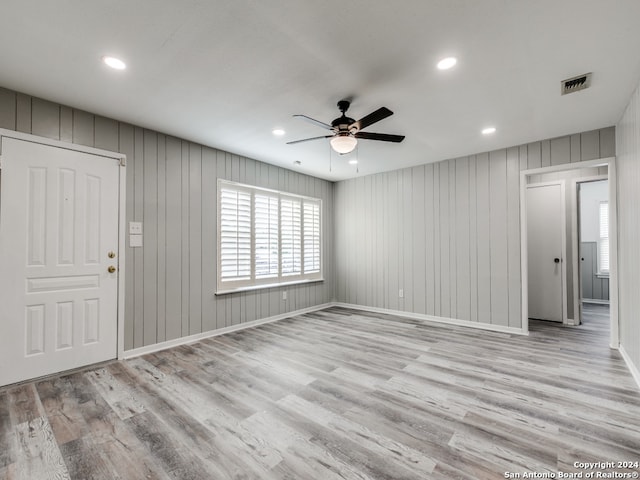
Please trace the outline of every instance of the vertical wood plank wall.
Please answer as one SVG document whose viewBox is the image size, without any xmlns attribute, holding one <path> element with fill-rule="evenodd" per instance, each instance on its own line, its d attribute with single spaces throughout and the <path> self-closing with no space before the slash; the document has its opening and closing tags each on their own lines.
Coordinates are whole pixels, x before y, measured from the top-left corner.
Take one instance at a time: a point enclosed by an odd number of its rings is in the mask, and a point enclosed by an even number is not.
<svg viewBox="0 0 640 480">
<path fill-rule="evenodd" d="M 597 242 L 581 242 L 580 248 L 581 266 L 582 298 L 592 300 L 609 300 L 609 278 L 599 276 L 597 272 Z"/>
<path fill-rule="evenodd" d="M 639 203 L 640 165 L 640 93 L 636 91 L 616 132 L 613 127 L 341 182 L 335 184 L 169 136 L 0 88 L 0 127 L 127 154 L 127 220 L 144 222 L 145 248 L 135 249 L 127 247 L 125 349 L 135 348 L 328 302 L 334 299 L 334 278 L 337 301 L 520 328 L 520 264 L 519 175 L 520 170 L 613 156 L 618 145 L 618 168 L 621 343 L 640 368 L 640 322 L 632 321 L 640 306 L 636 293 L 640 284 L 639 260 L 640 224 L 633 207 Z M 282 288 L 215 297 L 216 181 L 217 177 L 323 198 L 325 238 L 323 243 L 325 282 L 288 288 L 288 301 L 282 301 Z"/>
<path fill-rule="evenodd" d="M 333 183 L 158 133 L 5 89 L 0 89 L 0 127 L 40 136 L 127 154 L 127 192 L 126 221 L 143 221 L 144 248 L 126 248 L 125 350 L 144 346 L 276 315 L 329 302 L 334 299 L 333 282 Z M 323 254 L 324 282 L 286 287 L 287 301 L 281 300 L 284 287 L 217 296 L 213 294 L 216 283 L 216 247 L 217 177 L 320 198 L 323 202 L 323 223 L 324 233 Z"/>
<path fill-rule="evenodd" d="M 640 199 L 640 85 L 633 94 L 621 119 L 616 128 L 616 147 L 617 151 L 616 168 L 617 179 L 618 251 L 618 268 L 620 335 L 620 343 L 635 366 L 636 371 L 640 371 L 640 294 L 640 233 L 640 217 L 638 210 Z"/>
<path fill-rule="evenodd" d="M 338 182 L 335 186 L 336 274 L 337 299 L 341 302 L 516 328 L 521 328 L 520 209 L 519 176 L 522 170 L 615 156 L 614 126 L 603 129 L 445 161 Z"/>
</svg>

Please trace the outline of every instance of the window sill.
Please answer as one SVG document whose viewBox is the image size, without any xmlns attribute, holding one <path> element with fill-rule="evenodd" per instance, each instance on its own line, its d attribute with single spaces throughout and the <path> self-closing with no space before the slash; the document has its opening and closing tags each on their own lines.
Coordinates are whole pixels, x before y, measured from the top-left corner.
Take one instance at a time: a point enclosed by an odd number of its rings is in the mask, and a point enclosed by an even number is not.
<svg viewBox="0 0 640 480">
<path fill-rule="evenodd" d="M 609 279 L 610 275 L 609 273 L 596 273 L 596 277 L 598 278 L 605 279 L 603 278 Z"/>
<path fill-rule="evenodd" d="M 297 280 L 289 282 L 274 283 L 239 287 L 220 290 L 214 292 L 214 295 L 218 296 L 233 293 L 243 292 L 256 290 L 267 289 L 296 285 L 320 282 L 324 282 L 324 278 L 320 278 L 316 279 L 309 279 Z"/>
</svg>

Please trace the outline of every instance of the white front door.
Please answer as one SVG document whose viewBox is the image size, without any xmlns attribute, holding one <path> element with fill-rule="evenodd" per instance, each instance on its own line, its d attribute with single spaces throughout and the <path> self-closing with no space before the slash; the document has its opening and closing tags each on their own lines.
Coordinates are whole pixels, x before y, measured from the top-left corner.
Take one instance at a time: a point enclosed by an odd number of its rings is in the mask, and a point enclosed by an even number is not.
<svg viewBox="0 0 640 480">
<path fill-rule="evenodd" d="M 563 288 L 564 276 L 563 270 L 564 252 L 564 193 L 563 183 L 528 186 L 526 190 L 526 209 L 528 264 L 528 318 L 547 320 L 559 322 L 563 322 L 564 302 Z"/>
<path fill-rule="evenodd" d="M 0 194 L 0 386 L 115 358 L 117 354 L 119 169 L 119 161 L 115 159 L 2 136 L 2 162 Z"/>
</svg>

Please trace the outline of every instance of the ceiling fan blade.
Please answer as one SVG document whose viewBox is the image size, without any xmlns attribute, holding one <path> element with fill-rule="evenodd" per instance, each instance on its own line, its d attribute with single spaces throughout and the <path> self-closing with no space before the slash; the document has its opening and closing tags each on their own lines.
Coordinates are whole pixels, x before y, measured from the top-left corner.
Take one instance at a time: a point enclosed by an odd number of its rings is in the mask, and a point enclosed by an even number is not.
<svg viewBox="0 0 640 480">
<path fill-rule="evenodd" d="M 373 124 L 390 116 L 394 114 L 392 111 L 385 107 L 382 107 L 377 110 L 367 115 L 359 120 L 355 122 L 351 126 L 356 126 L 360 131 L 368 126 Z"/>
<path fill-rule="evenodd" d="M 290 144 L 295 144 L 309 141 L 333 137 L 335 135 L 328 135 L 324 136 L 314 137 L 310 138 L 293 141 L 287 142 L 287 144 L 292 145 Z"/>
<path fill-rule="evenodd" d="M 319 121 L 305 115 L 298 114 L 296 115 L 292 115 L 295 117 L 300 118 L 308 122 L 325 129 L 329 130 L 333 130 L 332 126 L 323 122 Z"/>
<path fill-rule="evenodd" d="M 375 140 L 398 143 L 403 141 L 405 137 L 404 135 L 383 134 L 379 133 L 361 132 L 356 132 L 355 137 L 360 139 Z"/>
</svg>

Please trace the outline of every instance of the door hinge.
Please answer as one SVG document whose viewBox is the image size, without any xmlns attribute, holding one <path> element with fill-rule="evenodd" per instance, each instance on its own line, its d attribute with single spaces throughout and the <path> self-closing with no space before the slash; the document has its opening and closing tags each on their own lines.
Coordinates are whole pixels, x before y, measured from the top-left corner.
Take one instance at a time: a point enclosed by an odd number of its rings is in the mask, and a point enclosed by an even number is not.
<svg viewBox="0 0 640 480">
<path fill-rule="evenodd" d="M 126 157 L 121 157 L 120 160 L 120 166 L 122 167 L 126 167 Z"/>
</svg>

